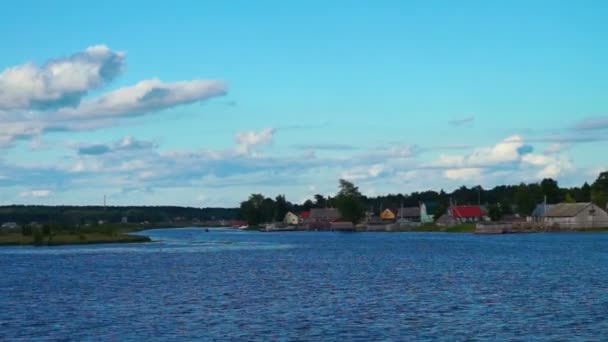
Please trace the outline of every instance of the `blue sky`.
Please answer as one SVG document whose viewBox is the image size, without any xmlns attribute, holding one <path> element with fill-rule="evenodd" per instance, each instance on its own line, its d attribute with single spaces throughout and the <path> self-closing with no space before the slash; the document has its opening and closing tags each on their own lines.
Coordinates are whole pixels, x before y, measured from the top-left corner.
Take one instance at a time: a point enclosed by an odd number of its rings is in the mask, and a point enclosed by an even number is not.
<svg viewBox="0 0 608 342">
<path fill-rule="evenodd" d="M 608 142 L 608 44 L 603 43 L 608 32 L 608 2 L 596 1 L 559 3 L 554 1 L 261 1 L 179 1 L 152 3 L 141 1 L 107 1 L 85 6 L 72 1 L 22 1 L 1 5 L 0 38 L 4 46 L 0 55 L 0 203 L 99 204 L 106 194 L 111 204 L 167 204 L 201 206 L 233 206 L 252 193 L 283 194 L 296 203 L 317 193 L 334 194 L 339 177 L 352 180 L 368 195 L 476 185 L 490 186 L 553 177 L 566 186 L 594 180 L 600 170 L 608 169 L 605 153 Z"/>
</svg>

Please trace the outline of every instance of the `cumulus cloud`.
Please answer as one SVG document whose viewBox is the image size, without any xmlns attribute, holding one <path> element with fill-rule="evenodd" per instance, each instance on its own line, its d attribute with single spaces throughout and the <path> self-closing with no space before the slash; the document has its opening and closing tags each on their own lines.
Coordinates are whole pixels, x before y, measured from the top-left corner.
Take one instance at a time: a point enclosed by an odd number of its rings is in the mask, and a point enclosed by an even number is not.
<svg viewBox="0 0 608 342">
<path fill-rule="evenodd" d="M 561 175 L 565 173 L 574 171 L 575 168 L 571 161 L 566 157 L 562 156 L 533 154 L 529 154 L 522 157 L 523 162 L 540 168 L 536 174 L 537 178 L 556 178 Z"/>
<path fill-rule="evenodd" d="M 517 162 L 522 155 L 532 152 L 532 146 L 525 144 L 523 138 L 518 135 L 514 135 L 505 139 L 492 147 L 477 148 L 470 155 L 441 155 L 438 160 L 431 164 L 434 166 L 460 168 L 491 166 L 501 164 Z"/>
<path fill-rule="evenodd" d="M 94 98 L 85 98 L 89 91 L 96 89 L 112 81 L 124 68 L 125 53 L 112 51 L 109 47 L 101 45 L 92 47 L 68 57 L 51 60 L 41 67 L 30 63 L 6 69 L 0 75 L 0 147 L 8 146 L 18 139 L 28 139 L 49 132 L 94 130 L 119 124 L 122 119 L 160 111 L 177 106 L 206 100 L 227 93 L 227 85 L 222 80 L 206 80 L 200 79 L 172 82 L 164 82 L 158 79 L 143 80 L 132 86 L 128 86 L 111 91 Z"/>
<path fill-rule="evenodd" d="M 452 126 L 460 126 L 465 125 L 471 123 L 475 120 L 475 116 L 471 115 L 466 117 L 451 120 L 447 123 Z"/>
<path fill-rule="evenodd" d="M 462 180 L 477 179 L 483 177 L 490 178 L 503 177 L 507 174 L 519 174 L 521 177 L 539 179 L 551 177 L 552 179 L 575 170 L 573 164 L 567 157 L 560 155 L 555 151 L 547 151 L 543 154 L 535 153 L 531 145 L 527 144 L 521 136 L 515 135 L 505 139 L 493 146 L 478 148 L 468 155 L 440 155 L 438 159 L 430 163 L 425 167 L 443 169 L 443 176 L 450 180 Z"/>
<path fill-rule="evenodd" d="M 266 128 L 258 132 L 254 131 L 245 131 L 236 133 L 235 138 L 237 145 L 237 152 L 240 154 L 250 154 L 255 146 L 257 146 L 271 143 L 276 132 L 274 128 Z"/>
<path fill-rule="evenodd" d="M 156 79 L 138 82 L 135 86 L 120 88 L 94 100 L 85 102 L 74 108 L 65 108 L 57 112 L 57 119 L 61 120 L 72 119 L 94 119 L 127 116 L 135 116 L 150 112 L 156 111 L 179 105 L 200 101 L 213 97 L 226 94 L 226 84 L 221 81 L 197 80 L 166 83 Z"/>
<path fill-rule="evenodd" d="M 39 68 L 33 62 L 8 68 L 0 73 L 0 109 L 10 110 L 19 109 L 44 109 L 77 105 L 83 96 L 89 91 L 99 87 L 111 81 L 122 72 L 124 64 L 125 54 L 121 52 L 115 52 L 103 45 L 89 47 L 83 51 L 67 57 L 51 60 Z"/>
</svg>

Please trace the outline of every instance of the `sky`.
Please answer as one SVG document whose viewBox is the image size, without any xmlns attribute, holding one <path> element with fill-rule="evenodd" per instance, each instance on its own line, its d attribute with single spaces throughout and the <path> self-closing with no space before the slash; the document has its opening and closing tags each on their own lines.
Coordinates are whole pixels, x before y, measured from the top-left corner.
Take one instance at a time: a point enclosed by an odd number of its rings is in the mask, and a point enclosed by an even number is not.
<svg viewBox="0 0 608 342">
<path fill-rule="evenodd" d="M 351 180 L 368 196 L 479 185 L 486 187 L 555 178 L 562 186 L 578 186 L 595 180 L 600 171 L 608 169 L 608 1 L 347 1 L 120 1 L 83 2 L 79 1 L 25 1 L 1 3 L 0 40 L 4 43 L 0 55 L 0 204 L 100 205 L 105 194 L 109 205 L 178 205 L 199 207 L 236 206 L 252 193 L 283 194 L 292 202 L 302 202 L 316 194 L 335 195 L 339 178 Z"/>
</svg>

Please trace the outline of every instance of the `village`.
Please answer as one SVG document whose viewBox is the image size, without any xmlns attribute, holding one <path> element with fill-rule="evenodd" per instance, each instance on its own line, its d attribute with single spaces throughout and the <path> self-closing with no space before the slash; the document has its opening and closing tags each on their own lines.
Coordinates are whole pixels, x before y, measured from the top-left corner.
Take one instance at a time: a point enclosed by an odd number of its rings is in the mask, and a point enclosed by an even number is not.
<svg viewBox="0 0 608 342">
<path fill-rule="evenodd" d="M 506 215 L 494 221 L 490 217 L 487 205 L 450 205 L 444 214 L 436 219 L 427 212 L 427 206 L 423 203 L 415 207 L 388 208 L 384 209 L 377 215 L 370 211 L 366 212 L 365 218 L 361 223 L 356 225 L 351 222 L 343 220 L 340 211 L 336 208 L 313 208 L 309 211 L 303 211 L 298 213 L 288 212 L 282 222 L 265 223 L 260 230 L 269 232 L 288 231 L 362 231 L 385 232 L 410 231 L 450 231 L 450 227 L 466 226 L 470 232 L 478 234 L 496 234 L 534 232 L 565 231 L 598 230 L 608 227 L 608 211 L 590 202 L 578 203 L 538 204 L 530 217 L 517 214 Z M 243 221 L 240 229 L 249 229 Z"/>
</svg>

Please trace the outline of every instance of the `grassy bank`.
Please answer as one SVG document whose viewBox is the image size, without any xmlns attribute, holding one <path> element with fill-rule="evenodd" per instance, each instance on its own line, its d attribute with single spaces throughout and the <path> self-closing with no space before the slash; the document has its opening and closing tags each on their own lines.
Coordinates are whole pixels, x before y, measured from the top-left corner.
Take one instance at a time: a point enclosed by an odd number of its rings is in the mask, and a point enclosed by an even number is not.
<svg viewBox="0 0 608 342">
<path fill-rule="evenodd" d="M 33 236 L 25 236 L 19 233 L 8 233 L 0 234 L 0 246 L 21 245 L 36 245 L 47 246 L 66 245 L 89 244 L 112 243 L 125 243 L 148 242 L 152 241 L 148 237 L 124 234 L 109 235 L 97 232 L 90 233 L 73 234 L 69 233 L 57 233 L 51 236 L 45 236 L 40 240 L 36 241 L 37 239 Z"/>
<path fill-rule="evenodd" d="M 42 226 L 24 226 L 17 230 L 0 230 L 0 246 L 15 245 L 25 245 L 48 246 L 62 245 L 85 244 L 116 243 L 124 243 L 147 242 L 152 241 L 147 237 L 143 236 L 131 235 L 129 233 L 142 229 L 133 225 L 118 225 L 114 224 L 102 225 L 90 227 L 56 225 L 50 224 Z"/>
</svg>

